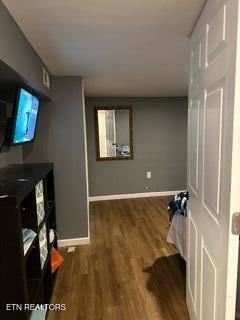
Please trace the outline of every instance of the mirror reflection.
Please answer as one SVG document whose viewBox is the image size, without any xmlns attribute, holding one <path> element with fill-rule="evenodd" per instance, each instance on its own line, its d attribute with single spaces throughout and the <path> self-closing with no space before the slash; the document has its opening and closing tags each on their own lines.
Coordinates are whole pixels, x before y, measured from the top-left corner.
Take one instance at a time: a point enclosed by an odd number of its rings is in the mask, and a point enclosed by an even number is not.
<svg viewBox="0 0 240 320">
<path fill-rule="evenodd" d="M 97 108 L 96 112 L 97 128 L 97 160 L 106 159 L 128 159 L 132 158 L 131 131 L 131 107 L 125 108 L 117 107 L 119 108 Z"/>
</svg>

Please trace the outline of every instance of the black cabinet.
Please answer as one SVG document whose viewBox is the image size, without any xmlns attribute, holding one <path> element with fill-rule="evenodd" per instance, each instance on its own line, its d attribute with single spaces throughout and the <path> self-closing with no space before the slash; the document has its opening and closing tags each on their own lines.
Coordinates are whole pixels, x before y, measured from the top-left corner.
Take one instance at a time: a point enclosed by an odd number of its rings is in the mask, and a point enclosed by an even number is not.
<svg viewBox="0 0 240 320">
<path fill-rule="evenodd" d="M 54 276 L 51 271 L 51 250 L 53 246 L 57 249 L 56 228 L 53 164 L 44 163 L 42 164 L 34 164 L 12 165 L 0 170 L 0 216 L 1 222 L 0 239 L 0 320 L 8 319 L 26 320 L 31 318 L 31 311 L 27 311 L 27 304 L 44 304 L 49 302 L 53 288 L 54 280 Z M 24 246 L 22 239 L 29 235 L 29 229 L 31 234 Z"/>
</svg>

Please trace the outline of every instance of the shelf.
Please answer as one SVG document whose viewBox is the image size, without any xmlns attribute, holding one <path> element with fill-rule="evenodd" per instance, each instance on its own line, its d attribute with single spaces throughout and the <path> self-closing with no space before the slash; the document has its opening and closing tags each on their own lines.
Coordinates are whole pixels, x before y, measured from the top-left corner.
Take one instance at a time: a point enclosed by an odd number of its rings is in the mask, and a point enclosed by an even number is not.
<svg viewBox="0 0 240 320">
<path fill-rule="evenodd" d="M 8 194 L 9 197 L 0 198 L 0 207 L 3 229 L 0 235 L 0 243 L 5 243 L 1 248 L 1 255 L 4 259 L 0 266 L 1 272 L 4 276 L 0 278 L 0 287 L 5 289 L 0 293 L 0 301 L 13 301 L 16 303 L 28 303 L 35 304 L 48 303 L 53 289 L 53 281 L 56 277 L 51 272 L 51 247 L 57 245 L 57 238 L 51 245 L 49 242 L 49 228 L 56 230 L 56 222 L 53 167 L 52 164 L 22 164 L 8 167 L 5 169 L 0 169 L 0 194 Z M 43 198 L 41 202 L 41 218 L 38 223 L 39 201 L 36 197 L 36 186 L 43 180 Z M 21 319 L 28 320 L 32 312 L 25 310 L 21 316 Z M 42 248 L 39 240 L 45 240 L 44 252 L 41 251 Z M 25 233 L 23 229 L 30 229 L 37 234 Z M 1 320 L 8 320 L 8 317 L 0 315 Z M 41 266 L 41 252 L 44 257 Z M 23 239 L 28 239 L 25 243 L 25 251 Z"/>
<path fill-rule="evenodd" d="M 38 241 L 38 236 L 36 233 L 36 235 L 33 239 L 30 246 L 29 247 L 27 251 L 24 255 L 25 262 L 27 260 L 32 249 L 36 243 L 37 239 Z M 24 247 L 24 244 L 23 245 Z"/>
<path fill-rule="evenodd" d="M 7 194 L 11 197 L 15 197 L 19 202 L 25 198 L 30 192 L 34 190 L 36 184 L 44 177 L 48 175 L 51 171 L 54 166 L 50 163 L 42 163 L 40 164 L 23 164 L 25 165 L 20 164 L 10 165 L 4 168 L 0 169 L 0 194 Z M 27 180 L 23 183 L 15 183 L 22 179 Z"/>
<path fill-rule="evenodd" d="M 28 293 L 29 303 L 34 303 L 36 300 L 41 284 L 41 278 L 35 278 L 37 279 L 32 279 L 28 281 Z"/>
<path fill-rule="evenodd" d="M 47 207 L 46 214 L 45 215 L 47 219 L 48 217 L 52 211 L 55 206 L 55 205 L 54 201 L 49 201 L 46 206 Z"/>
<path fill-rule="evenodd" d="M 44 224 L 44 222 L 45 224 L 48 218 L 55 206 L 55 205 L 54 201 L 51 201 L 51 205 L 49 206 L 47 206 L 47 211 L 46 209 L 45 215 L 43 219 L 39 225 L 38 227 L 38 231 L 40 231 L 42 228 Z"/>
<path fill-rule="evenodd" d="M 41 276 L 40 278 L 32 279 L 30 280 L 28 285 L 29 297 L 29 302 L 31 303 L 35 303 L 40 291 L 44 276 L 45 276 L 46 269 L 48 264 L 50 261 L 50 257 L 48 254 L 48 258 L 47 256 L 44 266 L 42 270 Z"/>
<path fill-rule="evenodd" d="M 49 253 L 44 264 L 44 266 L 42 270 L 41 283 L 45 275 L 46 269 L 49 262 L 50 264 L 50 256 Z"/>
</svg>

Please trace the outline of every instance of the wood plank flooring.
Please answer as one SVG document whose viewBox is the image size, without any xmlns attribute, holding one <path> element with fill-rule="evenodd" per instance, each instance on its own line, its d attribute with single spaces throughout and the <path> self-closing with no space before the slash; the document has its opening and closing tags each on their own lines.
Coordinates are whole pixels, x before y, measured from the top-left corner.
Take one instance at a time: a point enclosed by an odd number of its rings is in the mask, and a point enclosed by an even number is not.
<svg viewBox="0 0 240 320">
<path fill-rule="evenodd" d="M 66 311 L 54 311 L 49 314 L 48 320 L 189 320 L 185 299 L 185 264 L 176 251 L 174 247 L 165 241 L 168 228 L 167 203 L 168 198 L 147 198 L 92 202 L 90 208 L 91 245 L 78 247 L 74 253 L 67 253 L 66 249 L 62 251 L 65 261 L 57 276 L 57 280 L 53 296 L 52 303 L 66 303 Z"/>
</svg>

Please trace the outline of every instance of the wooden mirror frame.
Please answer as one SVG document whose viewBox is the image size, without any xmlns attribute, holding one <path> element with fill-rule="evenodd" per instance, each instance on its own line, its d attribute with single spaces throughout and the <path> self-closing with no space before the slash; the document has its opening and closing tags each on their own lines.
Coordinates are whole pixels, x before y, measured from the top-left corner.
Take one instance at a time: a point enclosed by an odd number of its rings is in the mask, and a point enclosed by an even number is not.
<svg viewBox="0 0 240 320">
<path fill-rule="evenodd" d="M 95 140 L 96 156 L 96 160 L 99 161 L 124 160 L 133 160 L 134 155 L 133 144 L 133 135 L 132 106 L 106 106 L 108 107 L 100 106 L 95 106 L 94 109 L 94 113 L 95 133 Z M 129 112 L 129 136 L 130 150 L 130 154 L 129 156 L 121 157 L 115 156 L 117 157 L 100 157 L 99 139 L 98 120 L 98 111 L 100 110 L 128 110 Z"/>
</svg>

